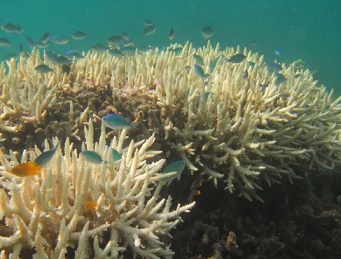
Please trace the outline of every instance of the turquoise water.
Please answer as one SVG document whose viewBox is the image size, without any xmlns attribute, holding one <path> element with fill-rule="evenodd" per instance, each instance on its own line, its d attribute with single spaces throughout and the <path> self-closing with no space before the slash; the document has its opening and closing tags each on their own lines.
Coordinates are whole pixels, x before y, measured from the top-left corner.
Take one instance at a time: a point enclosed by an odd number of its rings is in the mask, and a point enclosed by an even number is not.
<svg viewBox="0 0 341 259">
<path fill-rule="evenodd" d="M 0 29 L 0 37 L 5 37 L 13 43 L 10 47 L 0 47 L 0 58 L 3 59 L 8 52 L 18 51 L 21 42 L 28 51 L 27 35 L 36 41 L 45 33 L 69 35 L 77 30 L 83 31 L 89 35 L 87 39 L 82 41 L 71 40 L 67 45 L 52 45 L 47 49 L 63 53 L 68 50 L 88 50 L 92 44 L 99 42 L 105 43 L 109 36 L 126 32 L 137 47 L 147 45 L 162 47 L 169 44 L 168 33 L 171 27 L 176 28 L 176 38 L 171 42 L 178 42 L 183 43 L 188 40 L 192 41 L 197 47 L 206 43 L 201 34 L 201 29 L 206 26 L 212 27 L 215 32 L 211 39 L 211 43 L 220 43 L 222 47 L 241 45 L 265 55 L 268 62 L 276 58 L 288 63 L 301 58 L 311 70 L 317 70 L 317 78 L 329 89 L 333 88 L 341 95 L 341 83 L 339 77 L 339 66 L 341 58 L 341 1 L 331 0 L 327 1 L 323 0 L 302 1 L 290 0 L 241 0 L 235 1 L 202 0 L 198 1 L 164 0 L 128 1 L 100 0 L 75 0 L 71 1 L 61 0 L 50 1 L 34 0 L 2 0 L 0 11 L 0 23 L 9 22 L 20 25 L 25 31 L 20 34 L 8 34 Z M 142 22 L 146 19 L 150 19 L 158 26 L 158 30 L 153 34 L 147 37 L 141 36 L 144 26 Z M 280 49 L 281 53 L 278 57 L 274 51 Z"/>
</svg>

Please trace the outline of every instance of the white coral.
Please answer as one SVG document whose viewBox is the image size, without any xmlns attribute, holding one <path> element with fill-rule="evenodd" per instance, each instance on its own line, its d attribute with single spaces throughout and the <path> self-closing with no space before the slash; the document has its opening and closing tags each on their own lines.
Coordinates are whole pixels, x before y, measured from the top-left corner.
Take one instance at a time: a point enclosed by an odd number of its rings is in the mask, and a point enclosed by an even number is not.
<svg viewBox="0 0 341 259">
<path fill-rule="evenodd" d="M 122 131 L 120 137 L 113 139 L 110 146 L 116 149 L 122 153 L 122 159 L 118 162 L 110 162 L 110 149 L 105 146 L 105 130 L 102 124 L 101 135 L 98 143 L 93 143 L 93 126 L 90 120 L 89 126 L 86 130 L 86 143 L 82 143 L 84 149 L 97 151 L 108 162 L 97 165 L 91 164 L 80 158 L 78 153 L 67 138 L 63 150 L 58 149 L 53 159 L 46 167 L 42 169 L 40 175 L 32 177 L 20 178 L 8 173 L 9 169 L 18 162 L 13 154 L 7 155 L 1 153 L 2 161 L 0 184 L 0 223 L 0 238 L 1 258 L 6 258 L 11 251 L 12 256 L 19 255 L 23 249 L 31 249 L 36 251 L 35 258 L 64 258 L 68 249 L 74 249 L 76 258 L 118 258 L 130 248 L 130 253 L 147 258 L 171 258 L 173 252 L 163 238 L 170 235 L 170 230 L 175 227 L 181 219 L 180 214 L 189 210 L 194 204 L 172 207 L 171 197 L 161 199 L 159 195 L 162 185 L 162 179 L 175 173 L 159 174 L 165 160 L 150 162 L 148 161 L 160 152 L 149 150 L 154 141 L 154 136 L 137 143 L 131 141 L 128 147 L 124 148 L 125 130 Z M 34 152 L 23 152 L 22 161 L 28 159 L 33 160 L 40 152 L 37 147 Z M 96 208 L 84 208 L 84 201 L 96 202 Z"/>
<path fill-rule="evenodd" d="M 34 72 L 35 62 L 32 60 L 26 60 L 26 58 L 22 57 L 17 65 L 14 59 L 7 61 L 8 70 L 6 71 L 4 63 L 1 63 L 0 68 L 0 75 L 1 81 L 0 89 L 1 93 L 0 104 L 0 109 L 1 113 L 0 120 L 0 129 L 5 131 L 14 132 L 19 131 L 20 125 L 11 126 L 7 125 L 6 120 L 10 117 L 15 117 L 16 123 L 19 121 L 26 122 L 41 122 L 44 118 L 47 112 L 48 107 L 56 101 L 56 95 L 58 88 L 58 84 L 52 82 L 47 78 L 42 77 L 39 73 Z"/>
</svg>

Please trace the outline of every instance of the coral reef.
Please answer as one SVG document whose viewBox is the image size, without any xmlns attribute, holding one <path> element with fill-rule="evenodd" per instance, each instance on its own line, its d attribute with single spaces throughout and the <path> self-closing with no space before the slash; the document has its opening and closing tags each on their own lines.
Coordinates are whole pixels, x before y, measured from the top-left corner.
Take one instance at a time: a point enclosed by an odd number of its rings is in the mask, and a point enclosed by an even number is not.
<svg viewBox="0 0 341 259">
<path fill-rule="evenodd" d="M 50 163 L 42 169 L 39 176 L 19 178 L 8 172 L 18 161 L 13 151 L 7 155 L 1 152 L 0 191 L 0 240 L 1 258 L 25 257 L 25 254 L 30 254 L 35 258 L 63 258 L 67 257 L 82 258 L 118 258 L 124 255 L 136 255 L 146 258 L 171 258 L 173 253 L 169 245 L 170 230 L 174 228 L 181 220 L 180 215 L 193 207 L 194 202 L 183 206 L 172 206 L 171 197 L 161 198 L 159 194 L 162 186 L 162 179 L 175 175 L 172 173 L 163 174 L 159 173 L 164 163 L 165 159 L 155 159 L 161 153 L 150 149 L 155 139 L 153 135 L 147 139 L 138 142 L 130 141 L 129 145 L 125 148 L 126 136 L 126 130 L 122 130 L 119 137 L 114 137 L 109 146 L 106 146 L 106 136 L 103 124 L 99 141 L 94 144 L 94 130 L 92 120 L 85 129 L 85 141 L 82 145 L 83 150 L 93 150 L 99 153 L 106 162 L 99 164 L 94 164 L 87 162 L 80 157 L 70 140 L 66 139 L 63 150 L 59 148 Z M 33 159 L 42 152 L 37 147 L 33 150 L 25 151 L 21 157 L 21 162 Z M 122 153 L 122 160 L 112 163 L 112 157 L 111 147 Z M 48 151 L 49 146 L 46 140 L 45 145 Z M 58 141 L 54 139 L 55 146 Z"/>
<path fill-rule="evenodd" d="M 180 155 L 191 171 L 197 171 L 198 178 L 209 178 L 230 192 L 236 191 L 247 199 L 260 198 L 256 190 L 261 189 L 264 181 L 269 185 L 281 182 L 283 178 L 291 180 L 303 177 L 314 171 L 330 170 L 340 162 L 341 151 L 339 138 L 340 126 L 340 98 L 333 100 L 332 95 L 315 81 L 311 72 L 303 67 L 300 61 L 288 65 L 280 64 L 274 69 L 269 67 L 259 55 L 246 50 L 228 48 L 222 51 L 218 45 L 214 48 L 209 44 L 202 48 L 193 48 L 189 42 L 183 46 L 175 44 L 162 51 L 156 48 L 142 53 L 136 49 L 135 54 L 122 57 L 111 56 L 108 52 L 102 53 L 87 52 L 82 59 L 74 60 L 66 72 L 58 65 L 53 73 L 38 75 L 38 82 L 45 86 L 41 92 L 41 96 L 47 96 L 52 89 L 58 88 L 58 93 L 53 94 L 52 101 L 46 108 L 48 114 L 62 114 L 54 124 L 45 121 L 36 126 L 44 133 L 60 131 L 65 122 L 70 121 L 70 129 L 62 133 L 79 138 L 82 126 L 89 114 L 94 113 L 102 116 L 109 112 L 118 112 L 129 118 L 135 125 L 129 133 L 131 137 L 143 139 L 144 135 L 154 132 L 162 149 L 167 157 L 177 159 Z M 23 83 L 38 72 L 30 70 L 42 62 L 39 52 L 34 50 L 29 58 L 21 58 L 14 73 L 14 66 L 10 60 L 12 74 L 18 73 Z M 0 122 L 8 127 L 17 127 L 16 122 L 11 119 Z M 66 99 L 69 103 L 70 111 L 60 106 Z M 43 62 L 53 67 L 45 52 Z M 82 101 L 84 96 L 92 96 L 92 103 Z M 13 100 L 7 95 L 13 105 L 21 100 Z M 31 116 L 39 118 L 43 116 L 36 114 Z M 3 71 L 2 77 L 9 80 Z M 4 142 L 9 140 L 4 136 Z"/>
</svg>

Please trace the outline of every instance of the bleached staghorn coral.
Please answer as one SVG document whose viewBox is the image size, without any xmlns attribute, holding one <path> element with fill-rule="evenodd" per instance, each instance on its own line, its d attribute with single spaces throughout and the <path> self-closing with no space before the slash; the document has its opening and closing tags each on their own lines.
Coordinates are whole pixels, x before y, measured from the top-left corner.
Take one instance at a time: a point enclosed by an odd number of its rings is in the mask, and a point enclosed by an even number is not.
<svg viewBox="0 0 341 259">
<path fill-rule="evenodd" d="M 130 253 L 146 258 L 170 258 L 173 253 L 164 238 L 181 220 L 180 215 L 193 207 L 194 203 L 173 208 L 171 202 L 171 197 L 161 199 L 159 195 L 162 184 L 161 180 L 174 174 L 159 174 L 160 170 L 164 163 L 164 159 L 153 162 L 147 162 L 161 152 L 149 150 L 154 141 L 154 136 L 138 143 L 131 141 L 128 147 L 123 148 L 126 130 L 122 131 L 120 137 L 112 139 L 111 146 L 122 153 L 122 160 L 115 162 L 111 162 L 111 149 L 105 145 L 105 132 L 103 124 L 98 144 L 93 142 L 93 126 L 90 120 L 86 133 L 86 142 L 82 146 L 88 150 L 96 150 L 107 162 L 99 165 L 89 163 L 81 159 L 67 138 L 63 151 L 58 149 L 52 161 L 41 170 L 41 174 L 33 177 L 19 178 L 9 173 L 9 169 L 18 162 L 13 154 L 7 155 L 1 154 L 2 165 L 0 183 L 0 219 L 1 225 L 0 244 L 2 259 L 8 257 L 10 252 L 14 258 L 29 250 L 35 251 L 34 258 L 65 258 L 67 251 L 74 249 L 76 258 L 118 258 L 130 249 Z M 33 160 L 40 152 L 37 148 L 32 152 L 24 152 L 21 160 L 25 162 L 28 157 Z"/>
<path fill-rule="evenodd" d="M 287 80 L 281 82 L 281 76 L 269 72 L 262 58 L 244 50 L 247 60 L 238 64 L 224 63 L 213 72 L 207 85 L 202 82 L 191 86 L 188 94 L 182 90 L 174 92 L 172 85 L 165 84 L 166 92 L 169 99 L 165 107 L 170 106 L 176 107 L 180 100 L 170 96 L 183 96 L 183 110 L 187 116 L 184 124 L 173 123 L 177 115 L 172 113 L 169 117 L 170 125 L 170 132 L 176 140 L 183 143 L 174 147 L 183 152 L 184 159 L 193 164 L 192 169 L 203 168 L 205 173 L 216 179 L 223 179 L 229 192 L 238 189 L 246 198 L 251 199 L 251 194 L 259 198 L 253 190 L 259 187 L 259 179 L 265 179 L 269 185 L 280 182 L 282 177 L 286 177 L 290 179 L 305 176 L 312 170 L 329 170 L 341 162 L 341 158 L 339 137 L 341 117 L 339 112 L 341 108 L 340 99 L 332 100 L 332 93 L 327 93 L 323 87 L 318 87 L 311 73 L 307 70 L 296 70 L 296 62 L 288 66 L 283 65 L 281 73 Z M 209 57 L 215 50 L 203 49 L 201 55 Z M 184 146 L 190 142 L 189 148 Z M 164 100 L 159 105 L 165 105 Z M 205 93 L 209 93 L 206 98 Z"/>
<path fill-rule="evenodd" d="M 44 121 L 49 109 L 54 106 L 60 106 L 60 95 L 67 87 L 70 80 L 69 75 L 64 71 L 62 66 L 53 65 L 44 54 L 44 60 L 41 56 L 39 50 L 34 49 L 29 57 L 25 55 L 21 55 L 18 63 L 13 57 L 10 61 L 1 62 L 0 67 L 0 90 L 1 94 L 0 103 L 0 131 L 4 132 L 6 136 L 0 141 L 5 141 L 6 137 L 11 140 L 10 134 L 21 132 L 26 125 L 31 124 L 37 125 L 44 123 Z M 79 126 L 86 122 L 88 109 L 80 111 L 81 115 L 75 118 L 74 114 L 73 103 L 69 103 L 69 108 L 70 112 L 69 117 L 69 123 L 71 127 L 75 126 Z M 44 62 L 54 67 L 54 71 L 50 73 L 40 73 L 34 68 Z M 65 105 L 65 100 L 63 100 L 63 105 Z"/>
<path fill-rule="evenodd" d="M 184 46 L 174 45 L 163 51 L 156 49 L 142 54 L 138 52 L 124 59 L 113 57 L 105 53 L 99 54 L 88 53 L 85 58 L 74 66 L 78 74 L 76 81 L 80 83 L 82 78 L 86 78 L 96 86 L 109 85 L 118 101 L 121 96 L 126 99 L 125 108 L 129 105 L 129 100 L 136 96 L 153 108 L 159 111 L 160 117 L 155 119 L 154 130 L 159 130 L 157 124 L 159 120 L 164 130 L 167 145 L 181 155 L 191 169 L 206 175 L 216 181 L 224 181 L 226 189 L 230 191 L 238 190 L 245 198 L 258 197 L 254 189 L 260 189 L 260 179 L 264 179 L 269 185 L 280 182 L 284 176 L 290 180 L 307 175 L 309 171 L 331 169 L 341 161 L 339 136 L 340 132 L 340 98 L 333 100 L 332 93 L 327 93 L 323 86 L 318 86 L 311 72 L 297 63 L 287 65 L 283 64 L 276 72 L 271 71 L 264 61 L 263 57 L 246 50 L 228 48 L 222 51 L 218 45 L 213 49 L 209 43 L 206 47 L 195 49 L 188 43 Z M 194 53 L 202 58 L 204 72 L 210 74 L 209 78 L 203 79 L 195 70 L 193 65 L 197 62 Z M 227 62 L 227 59 L 237 53 L 242 53 L 247 57 L 239 63 Z M 140 110 L 146 112 L 143 105 Z"/>
<path fill-rule="evenodd" d="M 159 105 L 165 108 L 168 124 L 165 128 L 174 148 L 179 151 L 193 170 L 201 169 L 211 178 L 223 180 L 227 189 L 231 192 L 236 189 L 249 200 L 252 196 L 261 199 L 253 190 L 259 188 L 260 179 L 265 179 L 269 185 L 280 182 L 283 177 L 291 179 L 307 175 L 312 170 L 329 170 L 341 162 L 341 156 L 339 139 L 341 118 L 339 111 L 341 110 L 340 99 L 332 100 L 332 93 L 327 93 L 324 88 L 318 86 L 309 70 L 297 69 L 297 64 L 283 65 L 280 74 L 271 73 L 261 57 L 245 50 L 221 52 L 208 46 L 207 48 L 199 49 L 197 53 L 206 58 L 204 69 L 209 72 L 209 63 L 218 58 L 218 63 L 207 82 L 191 79 L 197 77 L 192 69 L 185 77 L 175 73 L 170 76 L 163 74 L 164 82 L 158 89 Z M 236 53 L 243 53 L 246 57 L 245 61 L 236 64 L 227 62 L 223 59 Z M 185 117 L 180 120 L 178 115 L 181 110 Z"/>
<path fill-rule="evenodd" d="M 5 131 L 14 132 L 19 131 L 20 123 L 18 122 L 29 122 L 42 121 L 42 120 L 46 114 L 46 110 L 49 104 L 54 103 L 56 99 L 55 94 L 57 90 L 57 86 L 45 81 L 44 77 L 34 71 L 34 66 L 26 66 L 26 58 L 23 57 L 18 65 L 16 63 L 14 59 L 7 61 L 8 71 L 6 71 L 5 64 L 2 62 L 0 69 L 0 77 L 1 81 L 0 88 L 1 92 L 0 105 L 1 114 L 0 119 L 0 129 Z M 4 121 L 10 117 L 18 123 L 15 125 L 7 125 Z M 26 69 L 20 69 L 24 67 Z"/>
<path fill-rule="evenodd" d="M 180 154 L 191 169 L 206 175 L 215 181 L 224 182 L 224 187 L 231 192 L 236 190 L 249 199 L 256 194 L 254 190 L 260 188 L 260 179 L 264 179 L 269 184 L 281 181 L 283 177 L 290 179 L 306 175 L 309 171 L 331 169 L 340 161 L 339 127 L 340 123 L 340 99 L 333 100 L 332 95 L 314 81 L 312 74 L 296 63 L 281 66 L 275 74 L 268 68 L 262 57 L 247 50 L 228 48 L 222 51 L 218 44 L 214 49 L 209 43 L 206 47 L 195 49 L 189 42 L 185 46 L 173 45 L 162 51 L 156 48 L 143 53 L 136 51 L 134 55 L 118 58 L 105 53 L 88 52 L 83 59 L 72 62 L 70 74 L 52 73 L 46 76 L 51 85 L 61 82 L 61 89 L 77 92 L 85 88 L 100 89 L 110 89 L 115 101 L 112 105 L 113 110 L 121 108 L 125 110 L 125 114 L 131 113 L 131 118 L 136 118 L 136 122 L 146 122 L 149 130 L 157 131 L 166 138 L 163 148 L 167 150 L 171 147 L 175 154 Z M 206 80 L 196 73 L 193 65 L 200 60 L 194 54 L 202 58 L 202 67 L 205 73 L 211 74 Z M 247 58 L 239 63 L 231 63 L 226 60 L 237 53 L 244 53 Z M 29 61 L 39 63 L 40 56 L 34 51 Z"/>
</svg>

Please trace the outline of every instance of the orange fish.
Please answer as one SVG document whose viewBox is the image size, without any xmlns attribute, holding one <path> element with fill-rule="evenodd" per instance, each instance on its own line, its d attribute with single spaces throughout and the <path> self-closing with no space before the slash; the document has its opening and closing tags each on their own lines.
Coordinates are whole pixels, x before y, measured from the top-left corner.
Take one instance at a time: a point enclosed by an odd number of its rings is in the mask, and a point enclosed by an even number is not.
<svg viewBox="0 0 341 259">
<path fill-rule="evenodd" d="M 21 163 L 12 168 L 10 172 L 15 175 L 20 177 L 33 176 L 38 174 L 41 168 L 42 167 L 38 165 L 34 162 L 30 162 L 32 161 L 28 162 Z"/>
<path fill-rule="evenodd" d="M 87 212 L 95 212 L 97 208 L 97 202 L 88 200 L 85 200 L 83 203 L 84 211 Z"/>
<path fill-rule="evenodd" d="M 192 202 L 194 200 L 195 196 L 197 196 L 201 194 L 201 191 L 198 189 L 203 186 L 203 182 L 201 179 L 199 182 L 195 183 L 192 190 L 191 190 L 189 195 L 187 199 L 189 201 L 187 202 Z"/>
</svg>

